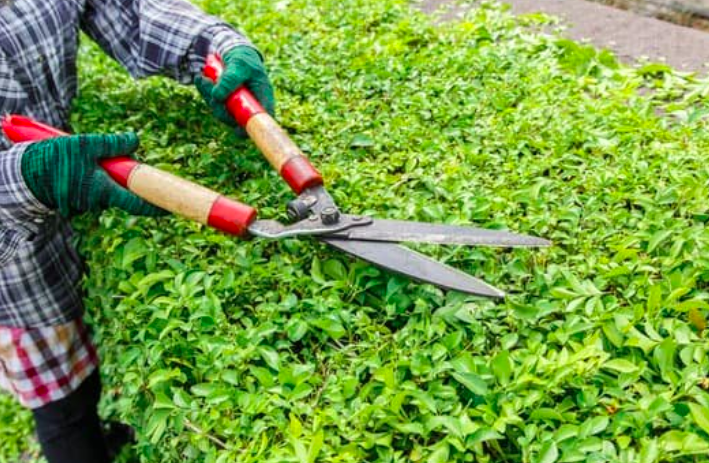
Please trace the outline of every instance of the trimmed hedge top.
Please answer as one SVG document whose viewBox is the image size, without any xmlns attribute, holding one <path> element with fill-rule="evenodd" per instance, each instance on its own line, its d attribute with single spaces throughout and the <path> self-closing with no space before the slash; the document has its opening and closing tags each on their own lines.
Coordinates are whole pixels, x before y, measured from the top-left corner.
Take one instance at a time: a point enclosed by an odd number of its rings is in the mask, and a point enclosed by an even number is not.
<svg viewBox="0 0 709 463">
<path fill-rule="evenodd" d="M 277 93 L 279 120 L 325 175 L 329 189 L 344 210 L 385 217 L 504 228 L 553 239 L 554 247 L 542 251 L 422 246 L 416 248 L 513 293 L 504 304 L 481 300 L 411 282 L 349 258 L 310 239 L 240 241 L 178 218 L 136 219 L 116 211 L 76 221 L 88 267 L 87 302 L 102 350 L 106 410 L 137 427 L 141 439 L 135 451 L 146 462 L 574 462 L 619 462 L 700 461 L 709 450 L 709 389 L 706 324 L 709 271 L 709 181 L 708 82 L 652 63 L 634 70 L 618 65 L 612 55 L 540 31 L 550 20 L 536 15 L 515 18 L 494 4 L 483 4 L 460 22 L 436 24 L 401 0 L 249 1 L 204 0 L 198 4 L 243 28 L 265 54 Z M 292 194 L 249 142 L 239 141 L 211 119 L 194 91 L 159 78 L 136 84 L 91 45 L 82 54 L 82 94 L 74 109 L 75 130 L 140 130 L 144 160 L 258 206 L 262 217 L 285 217 L 284 206 Z"/>
</svg>

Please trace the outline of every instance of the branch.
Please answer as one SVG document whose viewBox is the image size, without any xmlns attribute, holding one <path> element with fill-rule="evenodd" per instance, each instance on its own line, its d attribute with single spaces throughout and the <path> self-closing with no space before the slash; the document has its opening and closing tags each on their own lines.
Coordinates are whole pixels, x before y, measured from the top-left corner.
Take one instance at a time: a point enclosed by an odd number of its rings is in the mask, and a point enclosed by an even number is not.
<svg viewBox="0 0 709 463">
<path fill-rule="evenodd" d="M 223 450 L 228 450 L 228 447 L 226 443 L 218 438 L 208 433 L 187 419 L 185 419 L 184 422 L 185 426 L 190 430 L 205 437 L 214 443 Z"/>
</svg>

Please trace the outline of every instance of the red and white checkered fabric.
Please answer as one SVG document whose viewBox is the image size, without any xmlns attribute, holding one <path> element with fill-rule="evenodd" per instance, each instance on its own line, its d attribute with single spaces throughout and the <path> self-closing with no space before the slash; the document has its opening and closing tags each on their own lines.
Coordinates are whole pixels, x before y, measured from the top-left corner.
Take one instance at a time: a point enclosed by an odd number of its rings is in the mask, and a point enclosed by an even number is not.
<svg viewBox="0 0 709 463">
<path fill-rule="evenodd" d="M 21 404 L 28 408 L 37 408 L 63 398 L 75 390 L 98 366 L 98 357 L 86 327 L 80 318 L 64 324 L 55 326 L 25 329 L 0 326 L 0 388 L 7 390 L 18 399 Z"/>
</svg>

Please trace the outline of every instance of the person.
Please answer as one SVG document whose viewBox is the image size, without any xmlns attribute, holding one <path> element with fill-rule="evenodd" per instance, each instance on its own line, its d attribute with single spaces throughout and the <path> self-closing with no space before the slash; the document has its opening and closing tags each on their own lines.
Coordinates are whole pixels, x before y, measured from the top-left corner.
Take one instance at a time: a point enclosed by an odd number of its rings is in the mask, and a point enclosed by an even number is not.
<svg viewBox="0 0 709 463">
<path fill-rule="evenodd" d="M 98 159 L 135 153 L 139 138 L 133 133 L 111 134 L 80 134 L 31 143 L 12 144 L 0 136 L 0 386 L 13 394 L 22 405 L 32 410 L 41 449 L 49 463 L 103 463 L 113 459 L 96 407 L 101 393 L 97 354 L 82 319 L 83 310 L 80 284 L 83 263 L 72 245 L 71 217 L 88 211 L 97 212 L 115 206 L 134 214 L 154 216 L 164 212 L 117 185 L 98 166 Z M 227 96 L 244 83 L 271 114 L 274 109 L 273 91 L 260 54 L 247 38 L 225 22 L 196 8 L 185 0 L 0 0 L 0 112 L 25 115 L 68 132 L 70 105 L 77 91 L 76 62 L 80 30 L 84 32 L 135 78 L 166 74 L 184 84 L 194 83 L 216 118 L 235 127 L 223 104 Z M 226 68 L 216 85 L 200 76 L 206 55 L 219 52 Z"/>
</svg>

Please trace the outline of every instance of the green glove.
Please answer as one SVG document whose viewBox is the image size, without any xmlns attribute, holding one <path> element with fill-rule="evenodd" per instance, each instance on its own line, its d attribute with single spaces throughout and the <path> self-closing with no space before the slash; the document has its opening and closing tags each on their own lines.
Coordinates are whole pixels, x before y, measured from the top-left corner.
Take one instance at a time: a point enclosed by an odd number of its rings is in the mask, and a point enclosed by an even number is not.
<svg viewBox="0 0 709 463">
<path fill-rule="evenodd" d="M 139 197 L 115 183 L 98 164 L 98 160 L 133 153 L 138 147 L 138 136 L 132 132 L 112 135 L 94 134 L 59 137 L 33 143 L 26 148 L 21 160 L 21 172 L 28 187 L 38 200 L 51 209 L 57 209 L 62 216 L 68 217 L 88 211 L 98 211 L 111 207 L 119 207 L 133 214 L 154 216 L 165 214 L 163 210 L 151 205 Z"/>
<path fill-rule="evenodd" d="M 259 53 L 253 48 L 246 46 L 237 46 L 226 52 L 222 58 L 224 65 L 224 70 L 217 84 L 202 76 L 197 76 L 194 83 L 207 104 L 212 110 L 213 115 L 221 121 L 232 127 L 238 127 L 236 122 L 226 109 L 225 102 L 228 96 L 241 86 L 245 84 L 270 115 L 274 115 L 275 106 L 274 93 Z M 238 135 L 245 136 L 243 129 L 236 131 Z"/>
</svg>

